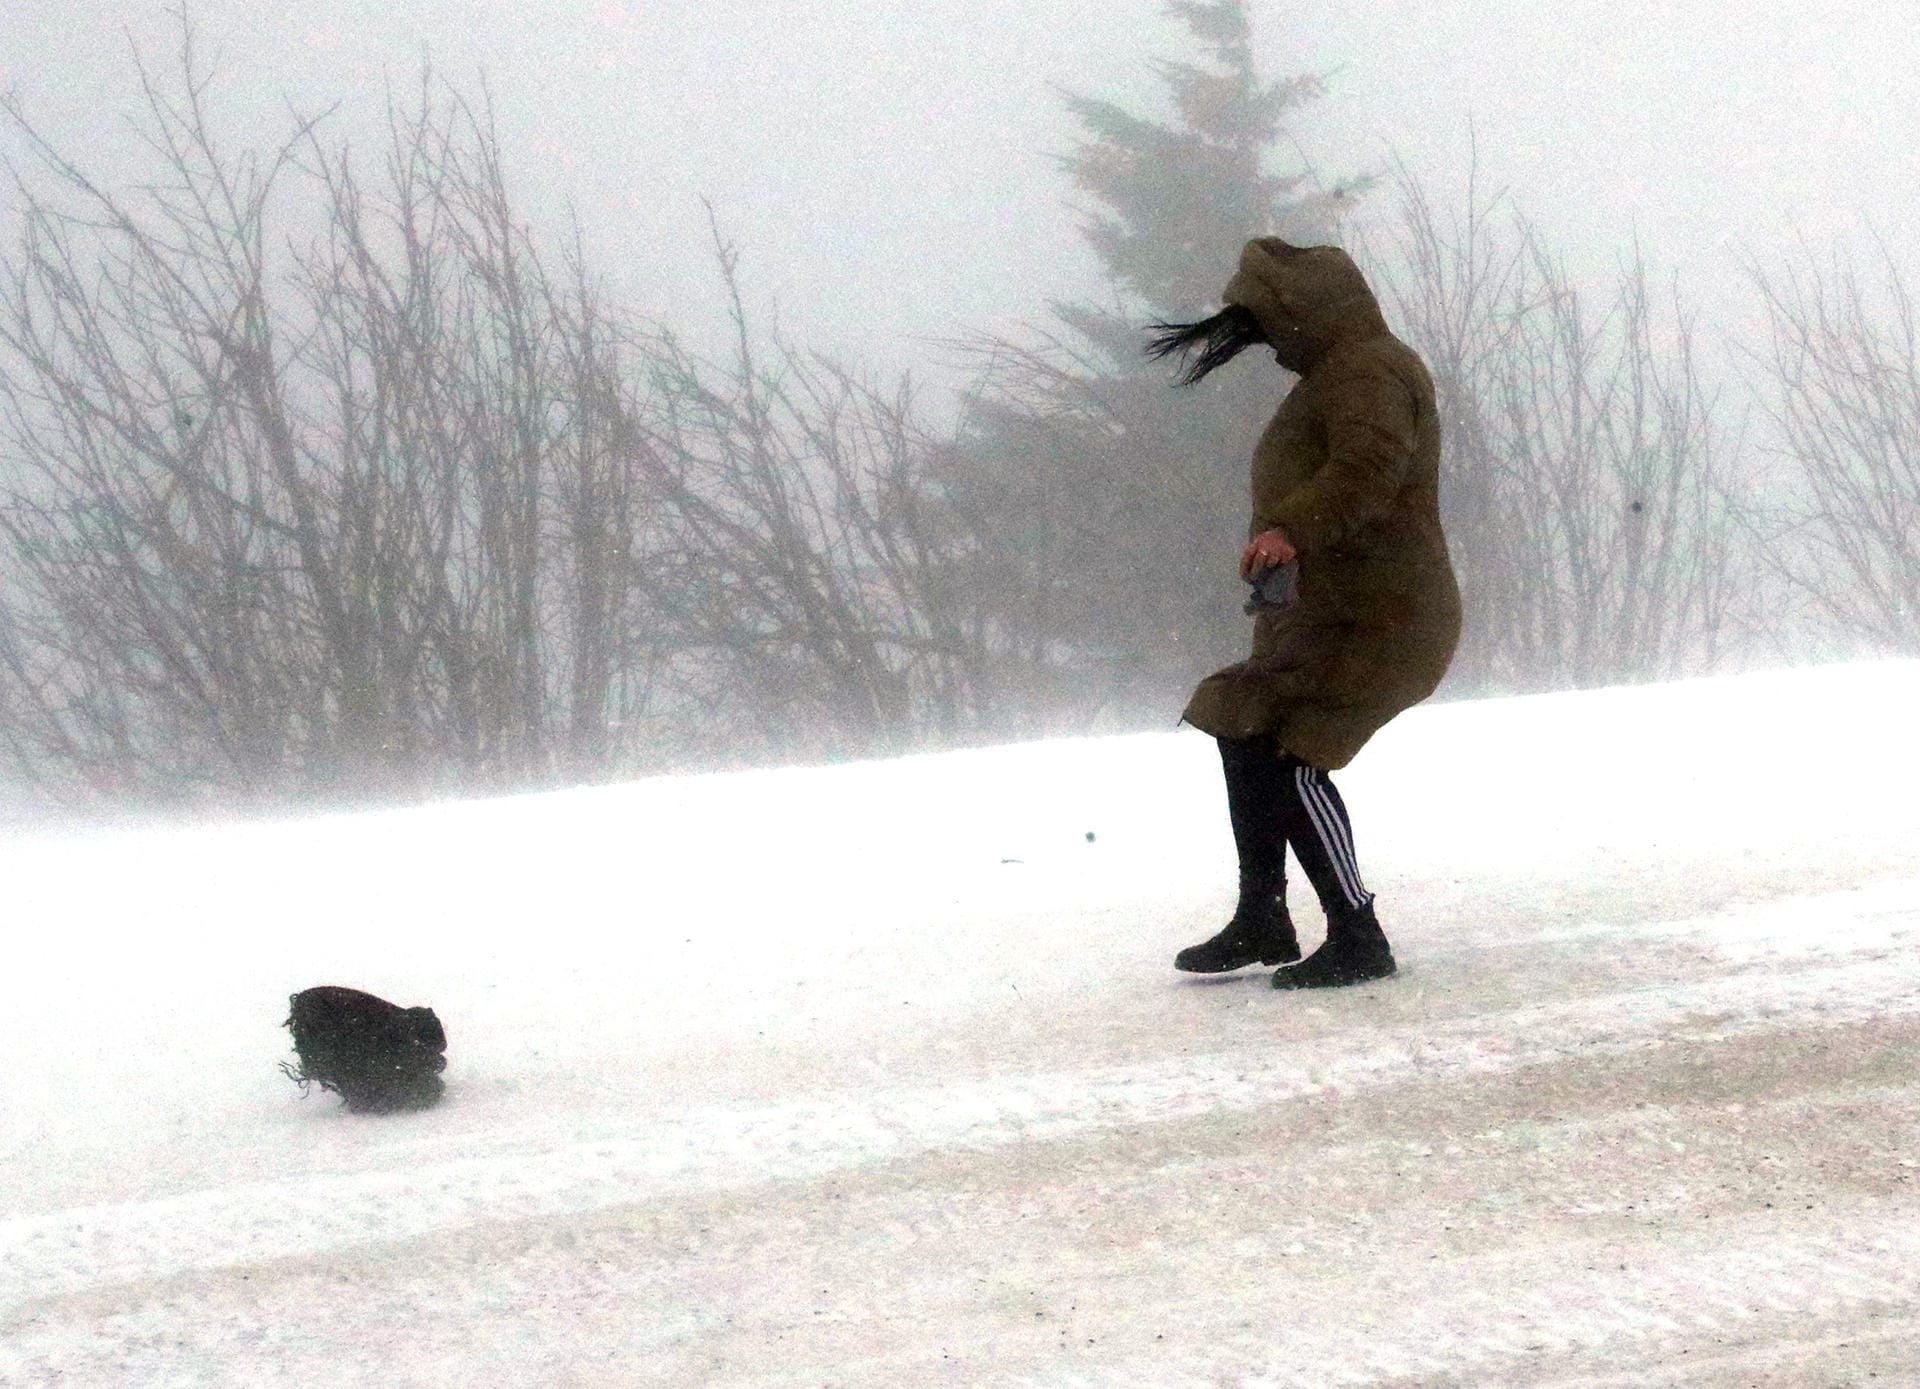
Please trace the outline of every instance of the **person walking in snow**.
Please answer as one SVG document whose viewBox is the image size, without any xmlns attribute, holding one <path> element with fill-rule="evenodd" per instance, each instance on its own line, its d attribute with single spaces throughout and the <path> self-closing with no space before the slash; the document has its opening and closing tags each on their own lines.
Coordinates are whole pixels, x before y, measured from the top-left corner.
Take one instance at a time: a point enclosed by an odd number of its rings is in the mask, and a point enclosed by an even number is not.
<svg viewBox="0 0 1920 1389">
<path fill-rule="evenodd" d="M 1151 355 L 1183 354 L 1183 384 L 1192 385 L 1248 347 L 1266 345 L 1281 367 L 1299 376 L 1260 438 L 1252 459 L 1252 523 L 1239 570 L 1255 587 L 1252 655 L 1200 682 L 1183 719 L 1218 740 L 1239 864 L 1239 900 L 1232 919 L 1214 938 L 1178 953 L 1176 968 L 1203 974 L 1300 960 L 1300 947 L 1285 901 L 1285 849 L 1290 844 L 1327 914 L 1326 941 L 1307 959 L 1272 976 L 1277 989 L 1345 985 L 1391 975 L 1397 967 L 1358 868 L 1349 816 L 1328 774 L 1347 765 L 1379 727 L 1435 691 L 1449 665 L 1460 630 L 1460 599 L 1438 512 L 1440 437 L 1433 384 L 1420 356 L 1390 333 L 1374 296 L 1351 257 L 1334 246 L 1301 247 L 1267 236 L 1247 243 L 1217 315 L 1192 324 L 1157 324 Z"/>
</svg>

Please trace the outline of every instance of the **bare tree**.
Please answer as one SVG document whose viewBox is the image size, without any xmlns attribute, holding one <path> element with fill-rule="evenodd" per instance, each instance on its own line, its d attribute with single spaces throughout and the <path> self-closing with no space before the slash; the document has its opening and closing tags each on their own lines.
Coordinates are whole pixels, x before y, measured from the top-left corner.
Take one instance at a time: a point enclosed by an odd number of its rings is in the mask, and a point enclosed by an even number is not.
<svg viewBox="0 0 1920 1389">
<path fill-rule="evenodd" d="M 1433 369 L 1446 442 L 1443 504 L 1466 609 L 1466 629 L 1449 687 L 1477 692 L 1601 684 L 1703 671 L 1713 666 L 1727 637 L 1746 622 L 1731 446 L 1697 367 L 1691 319 L 1677 297 L 1666 320 L 1659 317 L 1637 247 L 1611 300 L 1597 314 L 1523 219 L 1496 226 L 1497 203 L 1469 180 L 1465 209 L 1446 218 L 1402 168 L 1397 223 L 1378 260 L 1396 320 Z"/>
<path fill-rule="evenodd" d="M 40 716 L 34 739 L 98 785 L 116 788 L 150 752 L 167 757 L 181 778 L 211 775 L 216 764 L 248 779 L 278 780 L 295 725 L 311 725 L 322 693 L 297 667 L 259 659 L 267 645 L 325 646 L 342 665 L 340 597 L 324 565 L 310 583 L 294 577 L 287 555 L 318 546 L 302 483 L 277 511 L 265 496 L 288 463 L 289 423 L 267 294 L 265 208 L 301 131 L 270 160 L 223 160 L 210 144 L 190 45 L 182 55 L 189 76 L 180 99 L 165 96 L 142 70 L 154 145 L 173 177 L 143 190 L 138 209 L 100 187 L 37 136 L 16 106 L 6 107 L 67 199 L 58 205 L 18 179 L 27 225 L 19 259 L 7 263 L 8 299 L 0 339 L 12 358 L 0 381 L 7 413 L 11 486 L 2 512 L 19 584 L 8 586 L 19 647 L 13 702 Z"/>
<path fill-rule="evenodd" d="M 1852 262 L 1840 256 L 1822 267 L 1809 250 L 1805 265 L 1751 273 L 1767 307 L 1771 332 L 1767 351 L 1751 355 L 1766 377 L 1767 416 L 1780 443 L 1773 452 L 1786 467 L 1782 501 L 1770 509 L 1762 550 L 1775 569 L 1843 641 L 1901 655 L 1920 652 L 1920 313 L 1889 248 L 1881 244 L 1877 286 L 1867 283 Z"/>
<path fill-rule="evenodd" d="M 515 214 L 490 113 L 424 75 L 416 103 L 392 103 L 378 171 L 304 121 L 266 158 L 223 151 L 202 104 L 208 82 L 184 25 L 177 89 L 141 73 L 157 179 L 128 194 L 103 187 L 5 107 L 39 158 L 35 179 L 15 171 L 27 227 L 0 305 L 0 566 L 0 749 L 31 779 L 77 781 L 114 797 L 468 789 L 598 777 L 637 767 L 891 749 L 977 737 L 995 722 L 1008 663 L 978 605 L 981 546 L 966 513 L 935 482 L 910 380 L 891 388 L 781 343 L 763 350 L 745 319 L 731 249 L 714 237 L 736 332 L 733 360 L 715 367 L 607 303 L 575 249 L 554 273 Z"/>
<path fill-rule="evenodd" d="M 648 683 L 653 648 L 629 641 L 631 573 L 648 531 L 629 463 L 615 448 L 632 403 L 622 383 L 622 342 L 576 263 L 564 284 L 551 279 L 512 210 L 488 113 L 424 80 L 416 109 L 391 108 L 383 181 L 370 190 L 350 155 L 303 121 L 268 158 L 222 150 L 203 104 L 208 82 L 184 25 L 177 88 L 140 69 L 157 179 L 130 194 L 108 190 L 39 136 L 16 104 L 4 108 L 39 158 L 38 181 L 15 172 L 27 226 L 0 311 L 0 396 L 8 479 L 0 509 L 9 575 L 3 684 L 10 746 L 28 772 L 75 777 L 110 794 L 171 794 L 203 785 L 272 796 L 310 788 L 381 790 L 516 783 L 602 762 Z M 303 242 L 274 231 L 317 207 L 322 228 Z M 290 182 L 309 195 L 292 216 L 275 210 Z"/>
<path fill-rule="evenodd" d="M 750 737 L 781 754 L 881 751 L 977 736 L 994 723 L 999 694 L 991 635 L 979 619 L 974 575 L 979 548 L 963 517 L 932 481 L 926 464 L 936 447 L 922 432 L 910 379 L 886 388 L 826 359 L 777 343 L 764 350 L 749 327 L 739 291 L 736 253 L 714 232 L 734 330 L 732 361 L 715 366 L 691 354 L 672 333 L 656 334 L 645 351 L 651 386 L 632 441 L 669 536 L 668 564 L 649 593 L 677 653 L 682 687 L 705 695 L 713 720 L 734 739 Z"/>
</svg>

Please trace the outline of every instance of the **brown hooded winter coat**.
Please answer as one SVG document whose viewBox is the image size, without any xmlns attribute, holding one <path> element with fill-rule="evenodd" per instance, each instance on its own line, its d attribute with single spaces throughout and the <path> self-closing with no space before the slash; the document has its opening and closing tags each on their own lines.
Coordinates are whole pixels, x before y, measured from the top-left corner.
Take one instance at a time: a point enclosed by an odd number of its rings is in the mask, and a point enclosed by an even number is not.
<svg viewBox="0 0 1920 1389">
<path fill-rule="evenodd" d="M 1266 428 L 1252 457 L 1252 535 L 1279 528 L 1299 553 L 1298 601 L 1257 611 L 1251 658 L 1204 679 L 1185 708 L 1185 720 L 1218 738 L 1273 734 L 1282 749 L 1319 768 L 1343 768 L 1388 719 L 1431 695 L 1445 673 L 1459 637 L 1461 604 L 1437 508 L 1440 437 L 1432 380 L 1417 354 L 1389 333 L 1376 300 L 1348 254 L 1334 247 L 1295 248 L 1275 237 L 1250 241 L 1222 298 L 1253 312 L 1272 343 L 1292 342 L 1305 370 Z"/>
</svg>

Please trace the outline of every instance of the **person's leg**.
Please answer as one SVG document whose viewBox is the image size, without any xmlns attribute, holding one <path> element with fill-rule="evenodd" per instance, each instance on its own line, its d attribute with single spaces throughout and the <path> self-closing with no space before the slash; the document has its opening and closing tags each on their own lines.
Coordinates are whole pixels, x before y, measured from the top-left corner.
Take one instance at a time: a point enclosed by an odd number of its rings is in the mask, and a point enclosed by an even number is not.
<svg viewBox="0 0 1920 1389">
<path fill-rule="evenodd" d="M 1343 800 L 1325 771 L 1283 752 L 1277 759 L 1281 792 L 1275 802 L 1284 834 L 1323 906 L 1328 925 L 1325 943 L 1298 966 L 1276 972 L 1272 982 L 1276 988 L 1324 987 L 1356 983 L 1391 975 L 1397 969 L 1389 945 L 1375 917 L 1372 894 L 1363 885 L 1355 855 L 1352 826 Z"/>
<path fill-rule="evenodd" d="M 1219 740 L 1231 828 L 1236 848 L 1239 871 L 1239 905 L 1244 908 L 1266 907 L 1275 898 L 1284 898 L 1286 841 L 1278 801 L 1280 790 L 1280 753 L 1270 736 L 1241 740 Z"/>
<path fill-rule="evenodd" d="M 1234 916 L 1225 928 L 1209 941 L 1181 951 L 1174 962 L 1179 970 L 1200 973 L 1225 972 L 1256 963 L 1277 964 L 1300 959 L 1300 950 L 1284 903 L 1286 839 L 1278 805 L 1283 793 L 1279 751 L 1270 736 L 1243 740 L 1218 740 L 1227 787 L 1229 816 L 1239 862 L 1239 894 Z"/>
</svg>

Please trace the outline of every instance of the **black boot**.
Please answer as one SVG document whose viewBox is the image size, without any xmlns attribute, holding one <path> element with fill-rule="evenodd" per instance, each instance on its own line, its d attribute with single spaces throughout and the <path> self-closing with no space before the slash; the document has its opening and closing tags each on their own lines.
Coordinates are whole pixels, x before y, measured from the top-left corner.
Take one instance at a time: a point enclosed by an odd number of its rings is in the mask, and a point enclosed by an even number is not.
<svg viewBox="0 0 1920 1389">
<path fill-rule="evenodd" d="M 1183 950 L 1176 956 L 1175 969 L 1197 973 L 1222 973 L 1257 963 L 1271 965 L 1299 960 L 1301 951 L 1285 905 L 1285 840 L 1276 799 L 1284 793 L 1278 749 L 1269 737 L 1244 740 L 1219 740 L 1228 797 L 1228 809 L 1239 862 L 1239 905 L 1227 926 L 1207 942 Z"/>
<path fill-rule="evenodd" d="M 1254 964 L 1276 965 L 1301 959 L 1297 937 L 1283 901 L 1268 896 L 1265 908 L 1244 900 L 1227 926 L 1206 942 L 1181 950 L 1174 961 L 1177 970 L 1195 973 L 1223 973 Z"/>
<path fill-rule="evenodd" d="M 1330 915 L 1326 941 L 1302 963 L 1276 971 L 1271 980 L 1273 988 L 1288 989 L 1335 987 L 1356 984 L 1393 975 L 1398 968 L 1370 901 L 1365 907 Z"/>
</svg>

